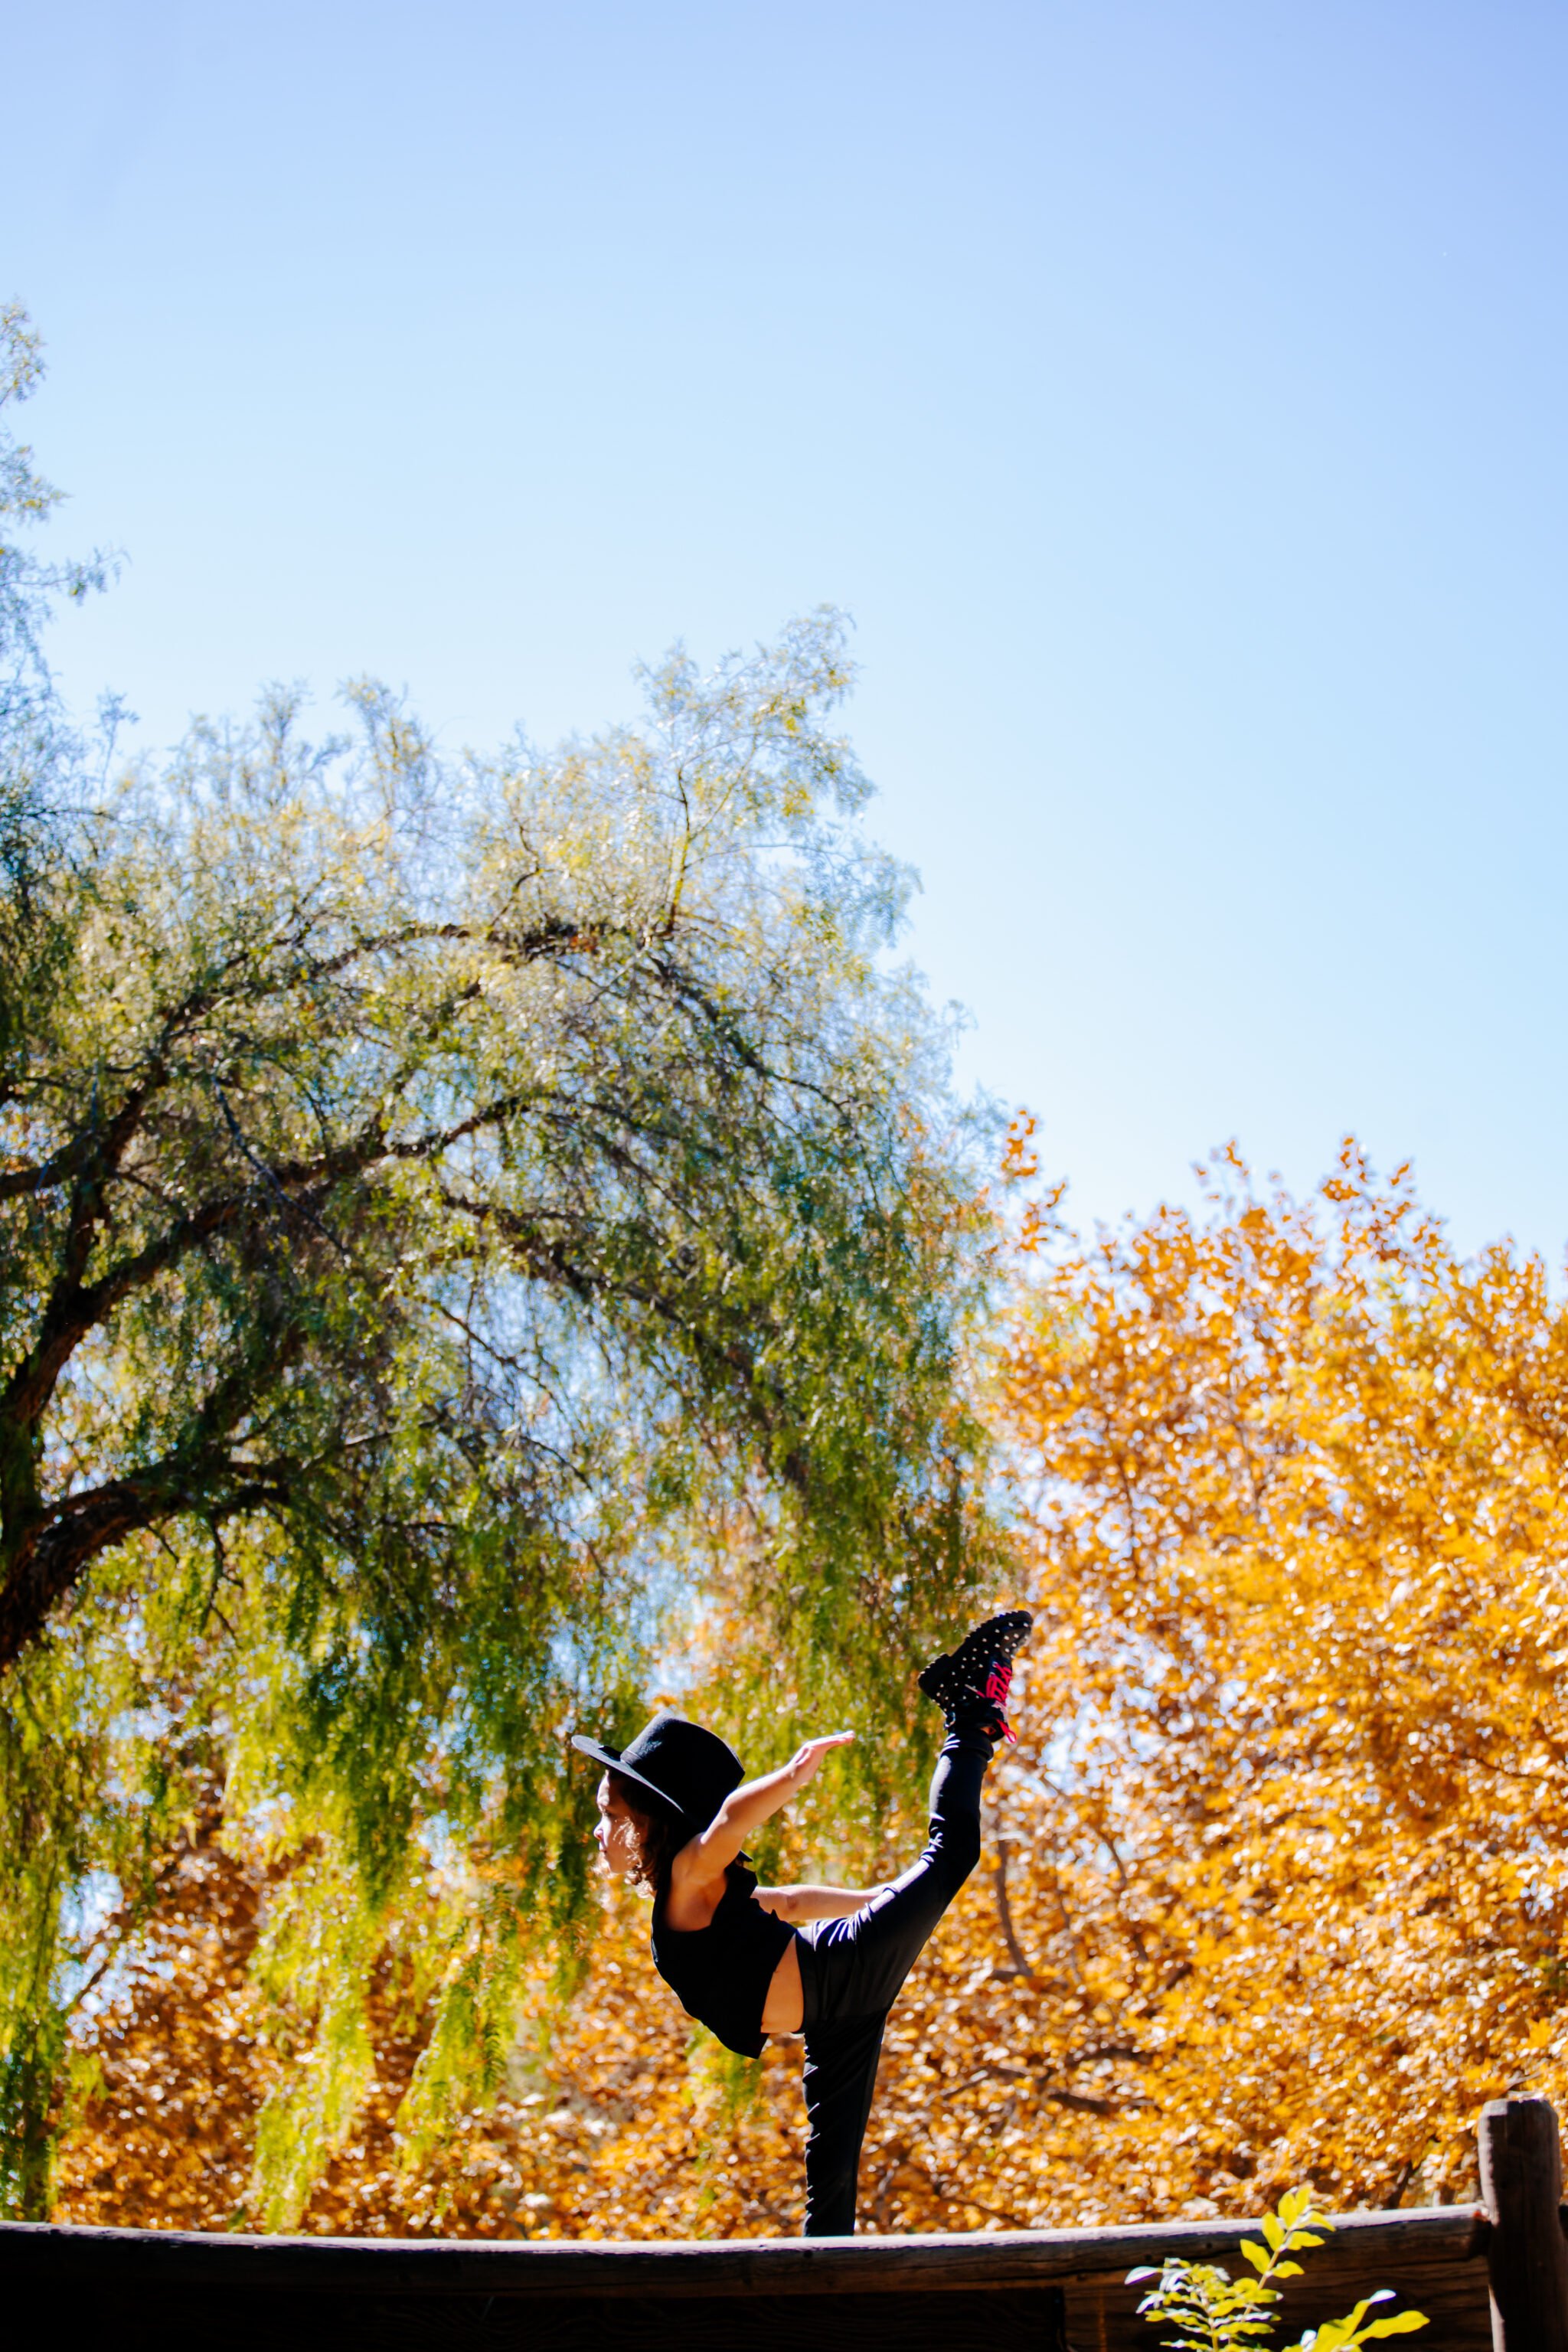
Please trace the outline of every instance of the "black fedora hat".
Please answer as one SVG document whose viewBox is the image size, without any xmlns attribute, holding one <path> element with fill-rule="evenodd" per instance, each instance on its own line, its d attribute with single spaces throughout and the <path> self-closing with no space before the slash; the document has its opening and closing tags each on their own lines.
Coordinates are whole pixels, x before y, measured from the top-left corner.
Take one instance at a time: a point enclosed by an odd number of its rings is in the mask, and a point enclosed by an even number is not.
<svg viewBox="0 0 1568 2352">
<path fill-rule="evenodd" d="M 658 1712 L 622 1751 L 578 1734 L 572 1737 L 574 1748 L 621 1776 L 700 1831 L 712 1821 L 725 1799 L 744 1780 L 744 1769 L 735 1754 L 719 1736 L 668 1709 Z"/>
</svg>

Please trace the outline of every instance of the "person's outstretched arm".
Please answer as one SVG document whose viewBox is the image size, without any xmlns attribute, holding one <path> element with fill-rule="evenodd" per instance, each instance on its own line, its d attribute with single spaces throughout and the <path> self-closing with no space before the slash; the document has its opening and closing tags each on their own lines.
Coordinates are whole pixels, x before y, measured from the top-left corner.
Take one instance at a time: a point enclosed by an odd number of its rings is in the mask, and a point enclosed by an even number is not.
<svg viewBox="0 0 1568 2352">
<path fill-rule="evenodd" d="M 825 1755 L 853 1739 L 852 1731 L 806 1740 L 787 1765 L 741 1786 L 730 1794 L 708 1828 L 680 1850 L 671 1866 L 671 1893 L 679 1906 L 721 1885 L 726 1870 L 741 1853 L 749 1836 L 803 1790 L 815 1775 Z"/>
<path fill-rule="evenodd" d="M 757 1888 L 753 1899 L 763 1908 L 791 1924 L 847 1916 L 868 1905 L 881 1889 L 855 1890 L 817 1885 L 800 1885 L 790 1886 Z"/>
</svg>

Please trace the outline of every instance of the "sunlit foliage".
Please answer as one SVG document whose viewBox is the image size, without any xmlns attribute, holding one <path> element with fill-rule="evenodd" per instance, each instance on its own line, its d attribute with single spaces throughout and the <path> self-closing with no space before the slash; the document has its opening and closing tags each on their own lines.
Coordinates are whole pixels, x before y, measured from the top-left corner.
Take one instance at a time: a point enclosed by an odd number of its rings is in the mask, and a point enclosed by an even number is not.
<svg viewBox="0 0 1568 2352">
<path fill-rule="evenodd" d="M 174 758 L 97 787 L 72 738 L 54 740 L 54 788 L 15 792 L 17 839 L 0 950 L 0 2175 L 13 2208 L 43 2210 L 68 2044 L 89 1980 L 112 1988 L 174 1855 L 220 1790 L 221 1838 L 268 1885 L 255 1982 L 289 2020 L 255 2134 L 258 2210 L 289 2219 L 368 2095 L 378 1972 L 395 1948 L 424 2022 L 403 2128 L 416 2137 L 500 2079 L 532 1948 L 566 1965 L 584 1893 L 590 1785 L 563 1768 L 570 1724 L 629 1730 L 653 1664 L 726 1622 L 725 1720 L 855 1706 L 902 1726 L 906 1667 L 992 1556 L 961 1344 L 993 1247 L 968 1129 L 947 1097 L 943 1034 L 889 955 L 908 881 L 857 828 L 868 788 L 827 717 L 849 685 L 842 623 L 824 613 L 705 676 L 679 651 L 644 677 L 645 722 L 545 754 L 520 740 L 492 760 L 446 761 L 380 688 L 352 688 L 348 735 L 312 740 L 292 694 L 271 693 L 247 726 L 198 725 Z M 7 559 L 17 663 L 28 665 L 47 578 Z M 852 1803 L 871 1813 L 905 1769 L 899 1748 L 868 1740 Z M 6 750 L 26 763 L 47 685 L 35 677 Z"/>
<path fill-rule="evenodd" d="M 997 1370 L 997 1404 L 1016 1444 L 1041 1624 L 1024 1659 L 1019 1745 L 993 1770 L 986 1856 L 893 2011 L 862 2174 L 863 2226 L 887 2231 L 1253 2212 L 1300 2180 L 1329 2209 L 1474 2196 L 1476 2118 L 1485 2100 L 1522 2085 L 1565 2102 L 1563 1559 L 1568 1554 L 1568 1319 L 1540 1265 L 1502 1246 L 1462 1265 L 1402 1178 L 1378 1181 L 1351 1147 L 1316 1202 L 1257 1195 L 1233 1155 L 1219 1158 L 1205 1215 L 1173 1211 L 1087 1241 L 1037 1213 Z M 401 2170 L 390 2124 L 340 2166 L 311 2226 L 619 2236 L 767 2232 L 798 2226 L 801 2118 L 795 2055 L 773 2048 L 751 2087 L 691 2031 L 650 1969 L 643 1906 L 610 1900 L 593 1970 L 567 2008 L 514 2047 L 501 2107 L 470 2114 L 455 2144 Z M 793 1832 L 783 1866 L 832 1867 L 831 1790 L 823 1813 Z M 132 2205 L 72 2189 L 67 2210 L 107 2219 L 162 2219 L 153 2188 Z M 68 2158 L 105 2171 L 121 2126 L 102 2105 Z M 910 1858 L 920 1822 L 888 1821 L 880 1866 Z M 394 2095 L 423 2029 L 380 2045 Z"/>
<path fill-rule="evenodd" d="M 1276 2281 L 1303 2274 L 1295 2254 L 1323 2245 L 1322 2232 L 1334 2225 L 1312 2210 L 1310 2191 L 1300 2188 L 1286 2193 L 1274 2212 L 1262 2217 L 1258 2237 L 1243 2240 L 1239 2252 L 1249 2268 L 1233 2276 L 1227 2265 L 1167 2256 L 1160 2267 L 1140 2266 L 1128 2273 L 1128 2284 L 1154 2281 L 1138 2305 L 1139 2315 L 1152 2325 L 1181 2332 L 1162 2335 L 1161 2343 L 1172 2352 L 1247 2352 L 1276 2337 L 1283 2293 Z M 1303 2332 L 1292 2352 L 1356 2352 L 1368 2342 L 1415 2332 L 1429 2324 L 1425 2315 L 1412 2309 L 1387 2315 L 1378 2307 L 1394 2299 L 1393 2290 L 1380 2289 L 1356 2303 L 1350 2313 Z"/>
<path fill-rule="evenodd" d="M 1097 2013 L 1128 2051 L 1130 2100 L 1098 2146 L 1114 2168 L 1118 2141 L 1139 2148 L 1157 2196 L 1232 2202 L 1237 2181 L 1304 2178 L 1345 2202 L 1454 2198 L 1473 2187 L 1475 2117 L 1483 2100 L 1521 2084 L 1563 2095 L 1568 1874 L 1564 1604 L 1568 1598 L 1568 1318 L 1540 1262 L 1500 1245 L 1462 1264 L 1402 1173 L 1381 1182 L 1352 1144 L 1315 1203 L 1257 1194 L 1234 1152 L 1216 1159 L 1206 1220 L 1173 1210 L 1089 1245 L 1045 1235 L 1005 1367 L 1005 1406 L 1026 1465 L 1059 1693 L 1039 1791 L 1009 1802 L 1008 1822 L 1027 1851 L 1055 1846 Z"/>
<path fill-rule="evenodd" d="M 864 1736 L 760 1856 L 766 1869 L 890 1871 L 913 1854 L 931 1727 L 910 1700 L 910 1668 L 999 1585 L 1038 1608 L 1012 1750 L 992 1774 L 987 1855 L 893 2012 L 862 2179 L 866 2224 L 885 2231 L 1247 2211 L 1300 2180 L 1330 2207 L 1471 2194 L 1479 2106 L 1518 2085 L 1566 2096 L 1568 1319 L 1541 1264 L 1503 1245 L 1461 1264 L 1402 1173 L 1380 1181 L 1352 1147 L 1315 1200 L 1259 1192 L 1234 1151 L 1215 1160 L 1207 1207 L 1076 1235 L 1049 1193 L 1025 1213 L 1006 1303 L 973 1131 L 954 1115 L 929 1012 L 886 959 L 907 884 L 858 830 L 867 787 L 828 719 L 850 676 L 832 614 L 704 677 L 679 653 L 648 676 L 643 724 L 584 742 L 454 763 L 381 688 L 353 688 L 348 737 L 311 740 L 292 695 L 112 782 L 61 709 L 39 649 L 44 611 L 103 573 L 39 565 L 23 538 L 54 497 L 10 440 L 0 443 L 0 2181 L 8 2210 L 64 2215 L 124 2222 L 633 2236 L 773 2231 L 797 2223 L 801 2123 L 795 2053 L 737 2068 L 693 2032 L 651 1971 L 641 1906 L 589 1882 L 591 1775 L 566 1764 L 573 1721 L 615 1735 L 659 1693 L 714 1719 L 759 1769 L 828 1725 Z M 25 320 L 5 314 L 0 404 L 37 377 Z M 993 1444 L 1009 1466 L 1012 1543 L 996 1535 Z M 1008 1172 L 1034 1181 L 1023 1126 Z"/>
</svg>

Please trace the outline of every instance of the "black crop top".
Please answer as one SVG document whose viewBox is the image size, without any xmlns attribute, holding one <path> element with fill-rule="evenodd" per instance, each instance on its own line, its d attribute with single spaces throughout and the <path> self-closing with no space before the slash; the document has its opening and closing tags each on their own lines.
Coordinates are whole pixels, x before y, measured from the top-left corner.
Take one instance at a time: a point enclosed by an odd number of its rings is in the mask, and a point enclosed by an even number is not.
<svg viewBox="0 0 1568 2352">
<path fill-rule="evenodd" d="M 762 2011 L 773 1975 L 795 1932 L 792 1927 L 752 1900 L 758 1883 L 755 1874 L 739 1861 L 727 1867 L 725 1891 L 707 1928 L 685 1932 L 669 1927 L 664 1916 L 665 1891 L 659 1893 L 654 1906 L 651 1943 L 656 1966 L 689 2013 L 706 2025 L 727 2048 L 747 2057 L 760 2056 L 766 2038 L 761 2028 Z"/>
</svg>

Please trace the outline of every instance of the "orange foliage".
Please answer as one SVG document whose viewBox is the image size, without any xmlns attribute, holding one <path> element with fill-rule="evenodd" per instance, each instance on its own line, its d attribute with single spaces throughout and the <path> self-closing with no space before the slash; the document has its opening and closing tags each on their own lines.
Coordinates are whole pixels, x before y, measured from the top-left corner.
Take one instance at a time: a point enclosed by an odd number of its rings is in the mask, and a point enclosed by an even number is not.
<svg viewBox="0 0 1568 2352">
<path fill-rule="evenodd" d="M 250 2169 L 250 2126 L 278 2063 L 267 2042 L 265 2008 L 247 1974 L 262 1888 L 215 1844 L 216 1818 L 209 1816 L 164 1877 L 158 1902 L 99 2001 L 89 2006 L 78 2030 L 83 2053 L 77 2121 L 64 2142 L 58 2178 L 59 2219 L 111 2225 L 222 2229 L 242 2220 Z"/>
<path fill-rule="evenodd" d="M 914 1972 L 891 2021 L 862 2174 L 862 2226 L 885 2231 L 1079 2222 L 1257 2209 L 1293 2179 L 1341 2207 L 1471 2194 L 1474 2118 L 1483 2100 L 1520 2084 L 1566 2097 L 1568 1643 L 1568 1322 L 1537 1264 L 1500 1249 L 1460 1265 L 1399 1178 L 1379 1186 L 1350 1149 L 1317 1204 L 1254 1198 L 1238 1160 L 1222 1157 L 1206 1221 L 1174 1211 L 1085 1245 L 1042 1208 L 1026 1228 L 1025 1279 L 997 1371 L 1041 1622 L 1021 1674 L 1020 1744 L 994 1768 L 986 1858 Z M 360 2124 L 314 2196 L 304 2227 L 334 2231 L 627 2237 L 769 2233 L 798 2227 L 803 2126 L 795 2050 L 774 2046 L 752 2078 L 694 2032 L 650 1969 L 643 1906 L 609 1894 L 592 1973 L 552 2030 L 520 2042 L 504 2096 L 437 2156 L 402 2171 L 395 2109 L 420 2045 L 389 1993 L 378 2009 L 377 2080 Z M 205 1848 L 174 1884 L 143 1965 L 91 2028 L 104 2082 L 64 2150 L 61 2217 L 226 2226 L 241 2209 L 250 2122 L 278 2059 L 242 1971 L 258 1889 Z M 889 1823 L 883 1866 L 910 1858 L 921 1823 Z"/>
<path fill-rule="evenodd" d="M 1342 2203 L 1453 2197 L 1472 2188 L 1474 2116 L 1483 2100 L 1521 2084 L 1562 2096 L 1568 1876 L 1568 1721 L 1562 1671 L 1568 1655 L 1568 1316 L 1552 1299 L 1542 1264 L 1500 1247 L 1465 1265 L 1415 1202 L 1405 1171 L 1379 1185 L 1351 1143 L 1318 1204 L 1257 1199 L 1235 1153 L 1219 1156 L 1205 1223 L 1173 1210 L 1088 1248 L 1065 1236 L 1033 1282 L 1005 1364 L 1005 1403 L 1027 1473 L 1060 1700 L 1044 1766 L 1058 1794 L 1018 1834 L 1058 1848 L 1106 2017 L 1136 2052 L 1144 2099 L 1096 2137 L 1096 2168 L 1123 2192 L 1142 2170 L 1161 2204 L 1234 2203 L 1237 2179 L 1306 2177 Z"/>
</svg>

